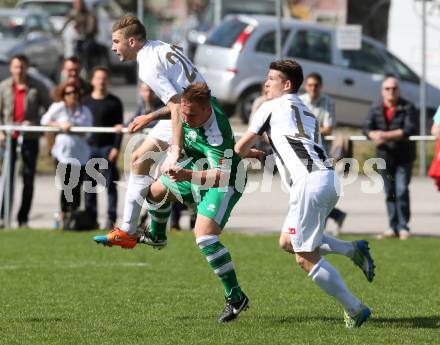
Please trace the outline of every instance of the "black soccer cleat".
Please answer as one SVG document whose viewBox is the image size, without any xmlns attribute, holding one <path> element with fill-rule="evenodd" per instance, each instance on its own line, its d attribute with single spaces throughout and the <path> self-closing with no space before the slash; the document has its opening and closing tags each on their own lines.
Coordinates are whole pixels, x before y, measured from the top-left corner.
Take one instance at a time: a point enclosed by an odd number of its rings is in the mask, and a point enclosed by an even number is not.
<svg viewBox="0 0 440 345">
<path fill-rule="evenodd" d="M 230 298 L 226 298 L 226 301 L 225 306 L 223 311 L 220 315 L 218 319 L 219 324 L 220 323 L 227 322 L 234 320 L 240 313 L 240 312 L 249 308 L 249 300 L 247 296 L 242 292 L 242 297 L 239 301 L 235 302 L 233 302 Z"/>
<path fill-rule="evenodd" d="M 147 229 L 142 230 L 137 232 L 137 243 L 141 243 L 146 244 L 156 249 L 160 250 L 166 247 L 167 243 L 167 239 L 160 240 L 154 239 L 151 236 L 147 227 Z"/>
</svg>

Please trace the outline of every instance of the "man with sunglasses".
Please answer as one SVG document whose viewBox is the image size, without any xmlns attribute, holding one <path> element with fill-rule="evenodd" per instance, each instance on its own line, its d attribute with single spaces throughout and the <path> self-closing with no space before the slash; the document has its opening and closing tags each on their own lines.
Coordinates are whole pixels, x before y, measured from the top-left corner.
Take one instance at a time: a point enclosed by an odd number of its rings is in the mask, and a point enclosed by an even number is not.
<svg viewBox="0 0 440 345">
<path fill-rule="evenodd" d="M 377 103 L 371 106 L 363 127 L 365 135 L 375 143 L 377 148 L 376 153 L 377 157 L 385 160 L 387 168 L 378 170 L 383 179 L 389 223 L 389 229 L 385 231 L 381 237 L 386 238 L 397 237 L 404 241 L 410 237 L 409 227 L 410 211 L 409 185 L 412 173 L 413 162 L 416 157 L 416 147 L 415 142 L 407 140 L 409 136 L 417 133 L 418 123 L 416 110 L 414 105 L 400 96 L 399 82 L 394 76 L 388 76 L 383 80 L 381 92 L 382 99 Z"/>
</svg>

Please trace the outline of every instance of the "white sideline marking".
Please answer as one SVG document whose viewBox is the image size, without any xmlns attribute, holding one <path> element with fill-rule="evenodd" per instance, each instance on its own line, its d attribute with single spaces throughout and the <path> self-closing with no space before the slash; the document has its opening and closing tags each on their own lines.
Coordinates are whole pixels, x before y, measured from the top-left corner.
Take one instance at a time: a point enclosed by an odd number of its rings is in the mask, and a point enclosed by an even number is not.
<svg viewBox="0 0 440 345">
<path fill-rule="evenodd" d="M 122 262 L 106 263 L 90 262 L 74 263 L 72 264 L 55 262 L 46 265 L 42 264 L 38 265 L 0 265 L 0 270 L 7 270 L 30 269 L 39 269 L 56 268 L 65 269 L 88 268 L 98 268 L 121 267 L 144 267 L 152 265 L 145 262 Z"/>
</svg>

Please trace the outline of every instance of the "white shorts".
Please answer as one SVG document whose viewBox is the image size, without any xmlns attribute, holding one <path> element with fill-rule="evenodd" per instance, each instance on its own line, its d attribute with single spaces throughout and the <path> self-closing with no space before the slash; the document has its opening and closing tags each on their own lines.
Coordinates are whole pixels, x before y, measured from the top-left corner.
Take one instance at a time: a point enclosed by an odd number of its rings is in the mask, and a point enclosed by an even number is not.
<svg viewBox="0 0 440 345">
<path fill-rule="evenodd" d="M 152 137 L 161 141 L 164 142 L 168 143 L 170 146 L 172 143 L 172 125 L 171 120 L 160 120 L 151 130 L 148 134 L 148 136 Z"/>
<path fill-rule="evenodd" d="M 283 226 L 282 232 L 289 233 L 292 246 L 295 252 L 311 252 L 321 245 L 326 219 L 328 215 L 338 201 L 339 181 L 333 170 L 319 170 L 306 175 L 292 186 L 290 193 L 289 210 Z"/>
</svg>

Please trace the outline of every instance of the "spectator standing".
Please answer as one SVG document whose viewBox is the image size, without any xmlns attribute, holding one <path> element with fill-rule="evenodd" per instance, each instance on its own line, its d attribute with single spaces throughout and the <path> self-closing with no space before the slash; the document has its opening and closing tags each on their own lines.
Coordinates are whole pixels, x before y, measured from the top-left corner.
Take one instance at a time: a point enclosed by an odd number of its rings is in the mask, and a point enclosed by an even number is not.
<svg viewBox="0 0 440 345">
<path fill-rule="evenodd" d="M 136 109 L 133 115 L 127 123 L 127 126 L 131 122 L 138 116 L 142 115 L 149 114 L 163 107 L 164 105 L 147 84 L 140 82 L 140 94 L 141 98 L 136 107 Z M 157 124 L 159 120 L 154 120 L 149 122 L 146 128 L 152 128 Z"/>
<path fill-rule="evenodd" d="M 97 18 L 93 12 L 86 8 L 84 0 L 74 0 L 72 10 L 67 14 L 65 23 L 61 31 L 62 32 L 69 26 L 69 34 L 65 36 L 67 45 L 73 47 L 74 54 L 80 57 L 84 62 L 87 72 L 90 72 L 92 67 L 93 67 L 91 62 L 95 54 L 97 53 L 96 49 L 95 37 L 98 31 Z"/>
<path fill-rule="evenodd" d="M 323 137 L 326 136 L 331 135 L 336 124 L 334 100 L 328 95 L 322 92 L 323 83 L 321 74 L 316 73 L 311 73 L 306 78 L 305 87 L 306 93 L 300 96 L 299 97 L 315 116 L 319 124 L 321 133 Z M 328 217 L 334 220 L 337 225 L 337 234 L 341 229 L 347 214 L 341 210 L 335 207 L 333 208 Z M 323 139 L 323 145 L 328 154 L 329 152 L 328 143 Z"/>
<path fill-rule="evenodd" d="M 4 80 L 0 85 L 0 120 L 1 124 L 33 125 L 38 125 L 40 121 L 40 116 L 50 105 L 51 101 L 49 96 L 49 92 L 43 83 L 28 75 L 29 62 L 27 57 L 23 55 L 17 55 L 11 58 L 9 67 L 10 69 L 11 77 Z M 23 162 L 23 183 L 22 200 L 19 212 L 17 217 L 19 227 L 28 227 L 28 217 L 32 203 L 34 187 L 34 180 L 39 149 L 39 133 L 24 133 L 21 148 L 21 154 Z M 12 207 L 13 185 L 13 179 L 15 172 L 15 163 L 17 159 L 16 149 L 17 145 L 18 133 L 13 133 L 10 160 L 10 182 L 9 189 L 11 197 L 9 211 Z M 0 217 L 2 224 L 4 216 L 4 201 L 2 204 L 2 209 Z M 3 143 L 5 139 L 4 133 L 0 132 L 0 141 Z"/>
<path fill-rule="evenodd" d="M 68 218 L 68 214 L 78 209 L 80 205 L 81 197 L 81 189 L 84 173 L 84 167 L 90 156 L 90 149 L 84 134 L 74 133 L 70 133 L 71 126 L 92 126 L 93 122 L 92 115 L 90 109 L 82 104 L 82 96 L 79 87 L 71 82 L 65 81 L 57 86 L 53 93 L 54 102 L 43 116 L 41 120 L 41 124 L 57 127 L 61 129 L 61 133 L 57 134 L 54 145 L 51 151 L 52 155 L 55 159 L 58 166 L 57 171 L 64 172 L 64 176 L 58 176 L 61 180 L 61 186 L 75 186 L 71 189 L 65 188 L 61 191 L 60 199 L 61 219 L 62 223 Z M 74 179 L 78 178 L 77 183 Z"/>
<path fill-rule="evenodd" d="M 206 1 L 202 0 L 189 0 L 187 3 L 187 8 L 188 14 L 183 26 L 183 40 L 181 45 L 188 57 L 192 60 L 194 58 L 198 44 L 197 39 L 197 32 L 201 32 L 208 31 L 211 25 L 204 20 L 204 16 L 206 5 Z"/>
<path fill-rule="evenodd" d="M 439 106 L 433 118 L 433 122 L 431 130 L 431 134 L 435 136 L 437 139 L 436 147 L 433 159 L 430 168 L 428 172 L 428 176 L 432 177 L 435 181 L 438 190 L 440 191 L 440 106 Z"/>
<path fill-rule="evenodd" d="M 91 77 L 92 93 L 84 98 L 84 104 L 92 111 L 93 117 L 93 126 L 98 127 L 113 127 L 123 122 L 123 106 L 121 100 L 116 96 L 108 92 L 109 78 L 109 70 L 103 67 L 96 67 L 92 72 Z M 117 215 L 117 190 L 115 181 L 119 181 L 119 171 L 117 165 L 121 142 L 122 138 L 122 134 L 104 133 L 93 133 L 88 140 L 91 150 L 90 159 L 95 158 L 102 158 L 108 160 L 108 169 L 102 169 L 102 173 L 105 178 L 108 196 L 107 221 L 105 228 L 111 228 L 116 221 Z M 85 201 L 86 209 L 97 219 L 97 194 L 85 192 Z M 99 171 L 99 166 L 97 163 L 94 168 Z M 87 174 L 86 179 L 92 180 Z"/>
<path fill-rule="evenodd" d="M 76 85 L 80 90 L 82 96 L 88 96 L 92 91 L 92 87 L 89 82 L 81 77 L 82 64 L 80 59 L 76 56 L 71 56 L 64 59 L 63 64 L 61 72 L 61 81 L 67 81 Z"/>
<path fill-rule="evenodd" d="M 408 140 L 409 136 L 415 134 L 418 126 L 416 110 L 413 104 L 400 97 L 399 81 L 393 77 L 387 77 L 382 84 L 382 99 L 377 103 L 371 106 L 364 125 L 364 134 L 375 143 L 377 148 L 377 157 L 385 160 L 387 168 L 379 170 L 384 182 L 386 201 L 389 223 L 389 229 L 384 232 L 382 237 L 387 238 L 398 236 L 402 240 L 408 239 L 410 235 L 408 224 L 410 219 L 410 207 L 409 184 L 411 179 L 413 163 L 416 157 L 416 146 L 414 142 Z"/>
<path fill-rule="evenodd" d="M 69 57 L 64 59 L 60 77 L 61 82 L 68 82 L 78 87 L 82 98 L 83 97 L 89 94 L 92 90 L 91 85 L 84 79 L 80 77 L 82 66 L 81 61 L 78 57 L 74 56 Z M 50 132 L 45 134 L 45 137 L 47 145 L 48 155 L 51 156 L 51 151 L 55 141 L 55 133 Z"/>
</svg>

